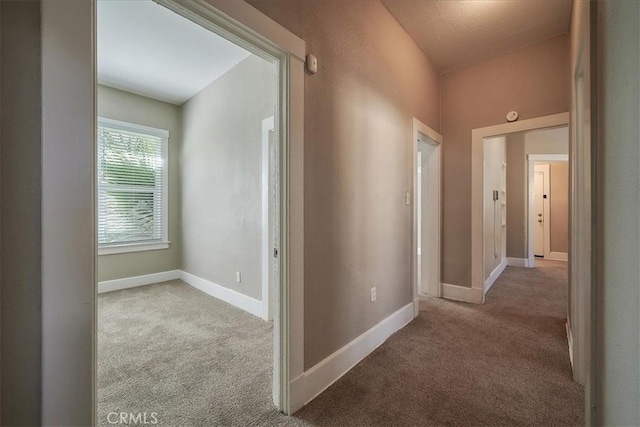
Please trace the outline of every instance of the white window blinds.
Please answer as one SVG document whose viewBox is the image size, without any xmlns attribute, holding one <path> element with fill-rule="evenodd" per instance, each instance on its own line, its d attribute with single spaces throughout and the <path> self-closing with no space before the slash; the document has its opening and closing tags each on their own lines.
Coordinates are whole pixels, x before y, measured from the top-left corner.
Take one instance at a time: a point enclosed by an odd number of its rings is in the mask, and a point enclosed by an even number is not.
<svg viewBox="0 0 640 427">
<path fill-rule="evenodd" d="M 98 211 L 98 242 L 101 247 L 127 244 L 163 242 L 167 240 L 166 223 L 167 190 L 166 185 L 166 157 L 168 134 L 165 130 L 150 128 L 133 124 L 99 118 L 97 132 Z"/>
</svg>

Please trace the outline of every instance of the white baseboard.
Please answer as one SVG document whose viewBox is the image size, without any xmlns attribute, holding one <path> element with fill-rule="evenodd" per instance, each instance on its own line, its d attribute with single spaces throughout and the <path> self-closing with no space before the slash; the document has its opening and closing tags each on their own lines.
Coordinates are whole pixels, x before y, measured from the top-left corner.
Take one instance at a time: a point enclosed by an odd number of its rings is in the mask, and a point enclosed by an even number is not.
<svg viewBox="0 0 640 427">
<path fill-rule="evenodd" d="M 264 319 L 265 311 L 262 302 L 233 290 L 199 277 L 185 271 L 181 271 L 180 279 L 193 287 L 214 297 L 228 303 L 249 313 Z"/>
<path fill-rule="evenodd" d="M 523 267 L 528 268 L 529 266 L 529 260 L 526 258 L 521 258 L 509 257 L 508 256 L 507 261 L 508 266 L 519 267 Z"/>
<path fill-rule="evenodd" d="M 570 362 L 573 370 L 573 340 L 572 333 L 570 325 L 569 320 L 567 320 L 566 325 L 566 329 L 568 344 Z"/>
<path fill-rule="evenodd" d="M 465 287 L 457 285 L 442 283 L 441 287 L 442 291 L 442 298 L 450 299 L 460 301 L 478 304 L 482 304 L 484 302 L 484 298 L 482 289 L 476 288 Z"/>
<path fill-rule="evenodd" d="M 568 253 L 558 252 L 549 252 L 549 257 L 548 255 L 547 259 L 561 261 L 568 261 Z"/>
<path fill-rule="evenodd" d="M 494 269 L 486 280 L 485 279 L 483 290 L 485 296 L 491 287 L 502 273 L 505 269 L 507 267 L 508 263 L 507 259 L 503 259 Z"/>
<path fill-rule="evenodd" d="M 172 270 L 163 272 L 155 273 L 112 280 L 104 281 L 98 283 L 98 293 L 102 293 L 126 289 L 168 281 L 180 279 L 181 275 L 179 270 Z"/>
<path fill-rule="evenodd" d="M 413 302 L 406 305 L 389 316 L 337 351 L 332 354 L 292 381 L 291 386 L 291 408 L 293 413 L 312 400 L 339 379 L 389 338 L 393 334 L 405 326 L 414 319 L 414 306 Z"/>
</svg>

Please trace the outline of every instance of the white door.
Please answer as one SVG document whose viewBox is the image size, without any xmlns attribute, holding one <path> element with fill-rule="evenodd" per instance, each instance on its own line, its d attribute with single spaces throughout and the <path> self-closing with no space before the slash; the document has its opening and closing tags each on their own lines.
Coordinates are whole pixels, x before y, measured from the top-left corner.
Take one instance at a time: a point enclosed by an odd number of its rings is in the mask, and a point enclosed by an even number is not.
<svg viewBox="0 0 640 427">
<path fill-rule="evenodd" d="M 535 215 L 533 219 L 534 223 L 534 255 L 538 257 L 544 257 L 545 251 L 545 243 L 546 230 L 548 219 L 545 214 L 547 203 L 548 205 L 549 171 L 549 165 L 536 165 L 534 177 L 534 209 Z"/>
</svg>

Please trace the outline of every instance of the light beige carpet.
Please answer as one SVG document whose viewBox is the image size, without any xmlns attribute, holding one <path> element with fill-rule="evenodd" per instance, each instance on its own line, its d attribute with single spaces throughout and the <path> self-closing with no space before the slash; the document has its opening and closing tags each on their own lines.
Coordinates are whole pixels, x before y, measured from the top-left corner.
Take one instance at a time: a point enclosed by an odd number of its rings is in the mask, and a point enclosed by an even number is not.
<svg viewBox="0 0 640 427">
<path fill-rule="evenodd" d="M 266 416 L 277 414 L 271 400 L 272 368 L 272 328 L 271 324 L 205 294 L 180 281 L 159 284 L 103 294 L 98 298 L 98 421 L 100 426 L 109 426 L 107 418 L 110 412 L 146 413 L 150 422 L 152 412 L 157 413 L 158 426 L 184 426 L 249 425 Z"/>
<path fill-rule="evenodd" d="M 160 425 L 182 426 L 310 425 L 361 426 L 464 425 L 503 425 L 560 426 L 584 424 L 584 393 L 582 387 L 572 382 L 565 331 L 565 317 L 567 302 L 566 263 L 541 262 L 537 269 L 507 268 L 487 295 L 487 303 L 482 306 L 430 298 L 422 300 L 419 317 L 395 335 L 320 396 L 291 418 L 278 413 L 271 403 L 271 328 L 261 320 L 207 296 L 180 282 L 175 282 L 101 295 L 99 299 L 99 421 L 102 426 L 107 412 L 114 410 L 137 411 L 154 410 L 160 413 Z"/>
</svg>

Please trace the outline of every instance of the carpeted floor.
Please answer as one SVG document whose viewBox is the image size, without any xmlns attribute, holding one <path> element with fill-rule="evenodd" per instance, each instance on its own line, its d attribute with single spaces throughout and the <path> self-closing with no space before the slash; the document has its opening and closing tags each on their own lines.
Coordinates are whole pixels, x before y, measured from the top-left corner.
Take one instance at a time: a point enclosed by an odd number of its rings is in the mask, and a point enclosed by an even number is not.
<svg viewBox="0 0 640 427">
<path fill-rule="evenodd" d="M 157 412 L 158 426 L 177 426 L 249 425 L 264 417 L 276 413 L 271 399 L 272 369 L 272 328 L 271 324 L 205 294 L 180 281 L 172 281 L 158 284 L 103 294 L 98 298 L 98 420 L 99 426 L 109 426 L 107 417 L 110 412 L 147 412 L 148 421 L 152 421 L 151 412 Z"/>
<path fill-rule="evenodd" d="M 395 335 L 320 396 L 291 418 L 278 413 L 270 403 L 271 331 L 262 321 L 206 296 L 178 282 L 100 295 L 99 411 L 101 424 L 107 411 L 154 410 L 160 413 L 160 425 L 182 426 L 309 425 L 362 426 L 477 425 L 584 425 L 584 389 L 572 381 L 565 330 L 567 300 L 566 263 L 542 261 L 536 269 L 507 268 L 487 295 L 486 304 L 481 306 L 430 298 L 422 299 L 419 317 Z M 214 307 L 223 314 L 210 313 Z"/>
</svg>

